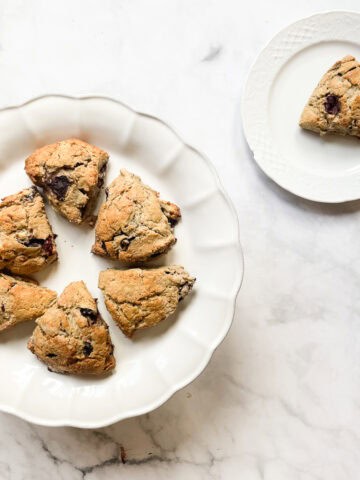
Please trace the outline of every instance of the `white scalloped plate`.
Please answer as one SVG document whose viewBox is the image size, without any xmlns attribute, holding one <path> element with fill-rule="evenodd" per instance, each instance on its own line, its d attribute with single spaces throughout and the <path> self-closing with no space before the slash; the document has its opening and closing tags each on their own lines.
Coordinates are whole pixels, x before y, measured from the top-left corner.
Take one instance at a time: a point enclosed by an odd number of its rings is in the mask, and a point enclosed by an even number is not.
<svg viewBox="0 0 360 480">
<path fill-rule="evenodd" d="M 183 219 L 176 228 L 177 243 L 170 253 L 154 264 L 180 263 L 197 278 L 196 287 L 174 316 L 155 328 L 140 333 L 133 341 L 126 339 L 112 321 L 105 308 L 97 285 L 98 271 L 114 264 L 90 253 L 94 232 L 90 229 L 71 225 L 47 207 L 48 215 L 56 233 L 60 262 L 36 276 L 42 283 L 60 292 L 71 281 L 83 279 L 94 296 L 99 298 L 99 308 L 110 327 L 117 361 L 116 372 L 104 378 L 95 379 L 61 375 L 49 372 L 25 347 L 34 324 L 22 324 L 0 336 L 0 410 L 12 413 L 35 423 L 51 426 L 67 425 L 90 428 L 101 427 L 122 419 L 148 412 L 162 404 L 175 392 L 196 378 L 205 367 L 214 351 L 226 334 L 232 322 L 236 297 L 243 276 L 243 264 L 236 213 L 221 186 L 213 167 L 207 159 L 185 143 L 165 124 L 153 117 L 135 112 L 117 101 L 101 97 L 72 98 L 63 96 L 46 96 L 31 101 L 19 107 L 0 110 L 0 186 L 1 196 L 17 192 L 30 183 L 23 169 L 25 157 L 36 148 L 45 144 L 70 137 L 78 137 L 107 150 L 110 154 L 106 185 L 114 178 L 122 166 L 140 175 L 145 182 L 161 192 L 162 198 L 174 201 L 182 207 Z"/>
<path fill-rule="evenodd" d="M 242 100 L 242 112 L 244 132 L 255 159 L 264 172 L 282 187 L 297 195 L 310 200 L 333 203 L 348 201 L 360 198 L 360 144 L 358 139 L 338 136 L 323 137 L 301 129 L 298 124 L 302 110 L 316 85 L 324 73 L 338 60 L 350 53 L 360 60 L 360 14 L 349 12 L 329 12 L 311 16 L 294 23 L 277 34 L 260 54 L 254 64 L 247 80 Z"/>
</svg>

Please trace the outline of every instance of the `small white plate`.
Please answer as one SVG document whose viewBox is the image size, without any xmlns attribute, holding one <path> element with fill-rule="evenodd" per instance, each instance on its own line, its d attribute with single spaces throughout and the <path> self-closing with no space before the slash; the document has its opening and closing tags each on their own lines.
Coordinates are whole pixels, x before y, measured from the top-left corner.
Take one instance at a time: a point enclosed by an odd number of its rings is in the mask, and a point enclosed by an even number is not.
<svg viewBox="0 0 360 480">
<path fill-rule="evenodd" d="M 316 201 L 336 203 L 360 198 L 360 144 L 357 138 L 334 136 L 323 137 L 301 129 L 298 124 L 301 113 L 310 95 L 322 76 L 335 62 L 348 54 L 360 59 L 360 14 L 349 12 L 330 12 L 315 15 L 292 24 L 275 36 L 264 50 L 260 53 L 251 70 L 245 86 L 242 102 L 242 116 L 245 135 L 256 161 L 265 173 L 282 187 L 299 196 Z"/>
<path fill-rule="evenodd" d="M 138 113 L 115 100 L 99 97 L 73 98 L 62 96 L 46 96 L 31 101 L 19 107 L 0 110 L 0 191 L 2 197 L 20 190 L 30 184 L 24 170 L 24 159 L 37 147 L 69 137 L 78 137 L 109 151 L 110 157 L 106 185 L 116 177 L 122 167 L 140 175 L 145 183 L 158 190 L 163 198 L 176 202 L 181 208 L 183 217 L 176 229 L 177 244 L 165 257 L 157 260 L 155 264 L 180 263 L 197 278 L 196 287 L 171 318 L 154 328 L 139 333 L 134 340 L 127 339 L 115 325 L 106 310 L 97 283 L 99 271 L 115 264 L 89 253 L 94 237 L 93 229 L 72 225 L 46 207 L 57 238 L 59 262 L 35 276 L 45 285 L 59 292 L 71 281 L 83 279 L 94 296 L 99 298 L 99 308 L 110 327 L 117 363 L 116 371 L 107 377 L 96 379 L 51 373 L 25 347 L 34 325 L 30 323 L 20 325 L 0 335 L 0 409 L 17 415 L 32 422 L 49 426 L 67 425 L 90 428 L 100 427 L 125 418 L 145 413 L 161 405 L 175 392 L 198 376 L 229 329 L 233 316 L 236 296 L 244 273 L 236 213 L 220 185 L 213 167 L 205 157 L 187 145 L 166 125 L 153 117 Z"/>
</svg>

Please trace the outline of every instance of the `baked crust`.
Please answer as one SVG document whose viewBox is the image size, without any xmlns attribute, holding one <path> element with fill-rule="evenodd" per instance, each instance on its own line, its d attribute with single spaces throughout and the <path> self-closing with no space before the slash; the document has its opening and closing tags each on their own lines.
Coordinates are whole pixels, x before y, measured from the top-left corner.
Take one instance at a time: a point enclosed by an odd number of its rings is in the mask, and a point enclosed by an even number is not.
<svg viewBox="0 0 360 480">
<path fill-rule="evenodd" d="M 138 330 L 153 326 L 164 320 L 176 310 L 178 304 L 192 289 L 195 279 L 186 272 L 182 266 L 173 265 L 152 269 L 142 269 L 138 268 L 126 270 L 120 270 L 110 269 L 100 272 L 99 279 L 99 287 L 103 292 L 106 306 L 113 319 L 126 336 L 130 337 Z"/>
<path fill-rule="evenodd" d="M 159 199 L 158 193 L 142 183 L 139 177 L 125 170 L 121 170 L 120 174 L 107 189 L 107 200 L 100 208 L 95 228 L 95 243 L 92 249 L 93 253 L 130 263 L 146 261 L 155 256 L 167 252 L 176 241 L 173 232 L 173 227 L 181 217 L 180 210 L 175 204 Z"/>
<path fill-rule="evenodd" d="M 7 275 L 0 272 L 0 332 L 5 330 L 19 323 L 27 321 L 34 321 L 46 311 L 56 300 L 57 295 L 56 292 L 40 286 L 33 280 Z"/>
<path fill-rule="evenodd" d="M 350 135 L 360 137 L 360 63 L 352 56 L 348 55 L 341 60 L 337 62 L 326 72 L 313 92 L 309 100 L 302 113 L 299 124 L 303 128 L 324 135 L 330 133 L 345 135 Z"/>
<path fill-rule="evenodd" d="M 38 186 L 43 188 L 46 196 L 53 207 L 61 214 L 71 222 L 78 224 L 82 222 L 90 216 L 100 189 L 103 183 L 109 156 L 106 152 L 79 139 L 68 139 L 38 149 L 25 160 L 25 170 L 33 182 Z"/>
<path fill-rule="evenodd" d="M 0 205 L 0 270 L 6 269 L 16 274 L 30 274 L 38 271 L 57 260 L 57 255 L 55 238 L 47 217 L 43 200 L 41 196 L 35 187 L 31 187 L 4 198 Z"/>
<path fill-rule="evenodd" d="M 100 375 L 115 369 L 115 359 L 113 355 L 113 346 L 107 325 L 102 318 L 97 308 L 96 302 L 89 293 L 83 281 L 70 283 L 59 297 L 56 304 L 51 307 L 36 321 L 37 325 L 28 343 L 28 348 L 54 372 L 63 373 Z"/>
</svg>

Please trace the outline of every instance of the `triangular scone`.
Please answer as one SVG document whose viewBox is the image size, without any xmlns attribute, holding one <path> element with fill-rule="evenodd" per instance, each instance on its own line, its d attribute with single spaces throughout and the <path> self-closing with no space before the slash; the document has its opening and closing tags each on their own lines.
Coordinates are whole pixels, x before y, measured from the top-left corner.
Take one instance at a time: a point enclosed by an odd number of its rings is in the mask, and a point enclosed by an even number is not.
<svg viewBox="0 0 360 480">
<path fill-rule="evenodd" d="M 0 272 L 0 332 L 5 330 L 19 323 L 27 321 L 35 320 L 45 312 L 55 301 L 57 296 L 56 292 L 43 287 L 38 286 L 36 282 L 32 280 L 8 275 Z"/>
<path fill-rule="evenodd" d="M 175 311 L 178 304 L 192 289 L 195 279 L 186 272 L 182 266 L 175 265 L 146 270 L 142 269 L 118 270 L 110 269 L 99 273 L 99 288 L 103 291 L 106 306 L 113 319 L 127 337 L 131 337 L 135 331 L 153 326 L 165 319 Z"/>
<path fill-rule="evenodd" d="M 100 189 L 103 183 L 109 156 L 105 151 L 78 139 L 69 139 L 45 146 L 36 150 L 33 154 L 26 159 L 25 170 L 33 182 L 44 189 L 45 194 L 54 208 L 71 222 L 79 224 L 91 214 Z"/>
<path fill-rule="evenodd" d="M 50 308 L 36 321 L 37 325 L 28 344 L 29 349 L 54 372 L 62 373 L 85 374 L 99 375 L 115 368 L 115 359 L 113 355 L 113 347 L 107 325 L 98 311 L 96 303 L 87 289 L 83 281 L 70 283 L 59 297 L 56 304 Z"/>
<path fill-rule="evenodd" d="M 106 190 L 107 200 L 100 208 L 95 228 L 95 243 L 92 248 L 92 252 L 99 255 L 106 256 L 126 262 L 141 262 L 168 251 L 176 240 L 173 233 L 173 227 L 181 216 L 179 208 L 172 203 L 160 200 L 158 193 L 142 183 L 139 177 L 125 170 L 121 170 L 120 174 L 110 185 Z"/>
<path fill-rule="evenodd" d="M 333 133 L 344 135 L 351 135 L 360 137 L 360 63 L 351 56 L 347 56 L 335 63 L 333 67 L 324 75 L 315 89 L 303 111 L 299 124 L 303 128 L 322 134 Z"/>
<path fill-rule="evenodd" d="M 58 257 L 55 242 L 55 236 L 53 233 L 47 217 L 43 200 L 36 187 L 32 187 L 23 190 L 15 194 L 5 197 L 0 204 L 0 270 L 5 269 L 17 274 L 28 274 L 40 271 L 48 265 L 56 261 Z"/>
</svg>

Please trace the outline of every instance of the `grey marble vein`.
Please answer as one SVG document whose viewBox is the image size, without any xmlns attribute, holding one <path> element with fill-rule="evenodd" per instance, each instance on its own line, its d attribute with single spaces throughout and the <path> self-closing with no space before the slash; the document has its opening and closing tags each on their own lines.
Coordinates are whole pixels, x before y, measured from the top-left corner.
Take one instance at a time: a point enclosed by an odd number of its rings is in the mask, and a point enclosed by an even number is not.
<svg viewBox="0 0 360 480">
<path fill-rule="evenodd" d="M 220 45 L 216 45 L 218 46 L 211 46 L 209 49 L 208 53 L 203 57 L 202 62 L 210 62 L 216 59 L 222 52 L 223 47 Z"/>
</svg>

